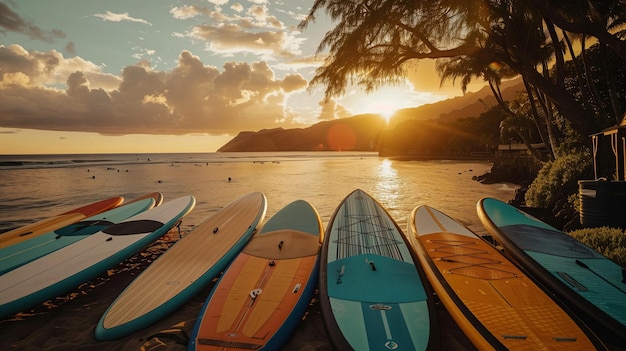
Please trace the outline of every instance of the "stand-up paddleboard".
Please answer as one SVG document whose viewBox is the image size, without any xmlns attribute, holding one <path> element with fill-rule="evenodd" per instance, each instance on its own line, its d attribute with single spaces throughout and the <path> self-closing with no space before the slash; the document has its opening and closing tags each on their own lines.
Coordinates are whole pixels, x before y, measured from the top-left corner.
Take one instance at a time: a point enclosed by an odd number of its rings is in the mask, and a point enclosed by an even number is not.
<svg viewBox="0 0 626 351">
<path fill-rule="evenodd" d="M 479 201 L 477 205 L 478 214 L 484 226 L 504 248 L 504 252 L 523 267 L 528 273 L 554 295 L 569 306 L 591 327 L 600 335 L 607 336 L 622 347 L 626 344 L 626 272 L 619 265 L 568 235 L 510 205 L 495 199 L 486 198 Z"/>
<path fill-rule="evenodd" d="M 222 271 L 243 248 L 265 216 L 267 205 L 265 196 L 258 191 L 239 198 L 226 206 L 203 222 L 195 229 L 177 242 L 144 270 L 117 298 L 102 316 L 95 330 L 96 339 L 103 340 L 119 338 L 150 325 L 171 313 L 204 288 Z"/>
<path fill-rule="evenodd" d="M 152 192 L 139 197 L 135 198 L 132 200 L 124 203 L 124 204 L 128 204 L 150 198 L 154 200 L 155 202 L 154 207 L 158 206 L 162 204 L 164 198 L 161 192 Z"/>
<path fill-rule="evenodd" d="M 0 249 L 29 239 L 48 232 L 54 230 L 58 229 L 86 218 L 119 206 L 125 199 L 120 196 L 117 196 L 77 208 L 73 210 L 20 227 L 0 234 Z"/>
<path fill-rule="evenodd" d="M 516 266 L 492 246 L 464 226 L 440 211 L 426 205 L 415 208 L 411 213 L 408 224 L 412 242 L 434 290 L 452 317 L 476 347 L 480 350 L 585 350 L 604 349 L 603 345 L 584 325 L 580 325 Z"/>
<path fill-rule="evenodd" d="M 286 342 L 304 314 L 311 300 L 318 279 L 319 250 L 323 235 L 322 223 L 316 210 L 307 202 L 298 200 L 283 208 L 265 223 L 260 231 L 256 233 L 231 264 L 215 286 L 202 309 L 192 332 L 188 349 L 193 351 L 226 350 L 278 350 Z"/>
<path fill-rule="evenodd" d="M 184 196 L 148 210 L 72 244 L 15 269 L 0 276 L 0 318 L 14 314 L 63 293 L 100 274 L 141 250 L 168 232 L 183 217 L 192 210 L 196 202 L 194 196 Z"/>
<path fill-rule="evenodd" d="M 439 345 L 439 334 L 436 321 L 436 312 L 432 296 L 427 289 L 425 276 L 404 234 L 384 208 L 365 192 L 357 189 L 348 195 L 340 204 L 333 214 L 326 230 L 320 265 L 320 305 L 324 322 L 331 342 L 335 350 L 419 350 L 436 349 Z"/>
<path fill-rule="evenodd" d="M 74 243 L 90 235 L 98 232 L 114 224 L 118 223 L 153 207 L 155 203 L 155 199 L 152 196 L 135 202 L 127 203 L 112 209 L 64 227 L 29 239 L 4 248 L 0 248 L 0 275 L 59 249 Z"/>
</svg>

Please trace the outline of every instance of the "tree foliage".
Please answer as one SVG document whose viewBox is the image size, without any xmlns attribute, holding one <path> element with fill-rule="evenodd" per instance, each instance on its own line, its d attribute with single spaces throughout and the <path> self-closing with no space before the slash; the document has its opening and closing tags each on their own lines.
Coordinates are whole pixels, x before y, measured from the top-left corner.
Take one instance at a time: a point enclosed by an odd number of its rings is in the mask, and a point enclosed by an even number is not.
<svg viewBox="0 0 626 351">
<path fill-rule="evenodd" d="M 626 232 L 618 228 L 600 227 L 602 228 L 581 229 L 570 232 L 569 235 L 573 237 L 588 246 L 594 249 L 623 267 L 626 267 Z"/>
<path fill-rule="evenodd" d="M 546 162 L 529 188 L 525 195 L 526 204 L 531 207 L 548 208 L 552 209 L 555 208 L 561 209 L 566 208 L 579 208 L 575 203 L 557 203 L 560 201 L 573 201 L 569 194 L 575 194 L 578 190 L 578 180 L 583 179 L 592 179 L 593 174 L 590 151 L 584 148 L 576 152 L 569 152 L 563 155 L 554 161 Z"/>
<path fill-rule="evenodd" d="M 624 108 L 619 101 L 618 85 L 607 63 L 610 54 L 623 66 L 626 59 L 626 44 L 622 28 L 626 14 L 625 1 L 583 0 L 490 0 L 477 1 L 455 0 L 316 0 L 301 27 L 306 27 L 323 10 L 337 25 L 325 35 L 318 47 L 318 54 L 327 54 L 323 65 L 317 70 L 311 85 L 325 85 L 327 97 L 343 94 L 350 85 L 360 85 L 367 91 L 404 79 L 407 72 L 424 59 L 435 59 L 442 79 L 460 80 L 463 90 L 472 79 L 481 78 L 488 82 L 497 99 L 500 80 L 519 75 L 524 79 L 529 109 L 525 112 L 549 149 L 557 150 L 565 119 L 583 139 L 604 127 L 607 119 L 615 122 L 621 120 Z M 607 82 L 604 93 L 613 99 L 607 103 L 598 101 L 601 95 L 594 84 L 588 84 L 591 67 L 599 71 Z M 594 62 L 588 61 L 586 43 L 592 40 L 598 42 L 598 52 L 602 59 Z M 565 52 L 579 56 L 579 65 L 568 70 L 565 63 Z M 505 101 L 499 101 L 507 115 L 517 115 Z M 583 48 L 576 51 L 576 43 Z M 554 158 L 560 154 L 553 152 Z"/>
</svg>

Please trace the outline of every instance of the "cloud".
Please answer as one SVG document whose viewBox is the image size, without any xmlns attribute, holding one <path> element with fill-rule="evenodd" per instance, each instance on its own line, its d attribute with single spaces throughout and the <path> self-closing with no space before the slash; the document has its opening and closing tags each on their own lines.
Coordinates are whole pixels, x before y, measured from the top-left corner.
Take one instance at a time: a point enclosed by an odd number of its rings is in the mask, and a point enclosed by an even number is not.
<svg viewBox="0 0 626 351">
<path fill-rule="evenodd" d="M 305 20 L 308 16 L 308 14 L 306 13 L 299 13 L 292 11 L 288 10 L 278 9 L 277 12 L 283 13 L 291 17 L 299 23 Z"/>
<path fill-rule="evenodd" d="M 242 12 L 244 9 L 243 5 L 239 3 L 235 3 L 229 7 L 231 8 L 231 9 L 237 12 Z"/>
<path fill-rule="evenodd" d="M 46 31 L 36 26 L 29 21 L 23 18 L 9 7 L 6 3 L 0 1 L 0 33 L 5 33 L 8 31 L 19 33 L 26 35 L 32 39 L 47 42 L 54 42 L 55 39 L 60 39 L 65 38 L 66 34 L 62 31 L 57 29 L 53 29 L 49 31 Z"/>
<path fill-rule="evenodd" d="M 189 5 L 185 5 L 185 6 L 178 7 L 174 7 L 170 10 L 170 14 L 176 19 L 184 20 L 187 19 L 195 17 L 201 15 L 202 13 L 198 7 Z"/>
<path fill-rule="evenodd" d="M 75 43 L 73 42 L 68 42 L 63 50 L 67 53 L 71 55 L 74 55 L 76 52 Z"/>
<path fill-rule="evenodd" d="M 319 120 L 331 120 L 340 118 L 344 118 L 350 116 L 351 114 L 343 105 L 339 104 L 336 100 L 333 99 L 323 100 L 318 103 L 322 108 L 318 117 Z"/>
<path fill-rule="evenodd" d="M 251 63 L 227 62 L 221 69 L 203 64 L 198 57 L 187 51 L 180 52 L 177 66 L 169 71 L 155 71 L 144 62 L 125 67 L 120 76 L 113 76 L 107 84 L 103 84 L 104 76 L 97 66 L 77 57 L 65 58 L 58 52 L 28 52 L 16 44 L 9 47 L 0 46 L 0 127 L 50 130 L 95 132 L 107 135 L 140 134 L 172 134 L 205 133 L 211 134 L 236 133 L 241 130 L 256 130 L 281 126 L 290 128 L 300 126 L 293 111 L 285 107 L 290 94 L 305 91 L 308 81 L 299 74 L 288 74 L 278 79 L 267 62 L 261 61 Z M 52 79 L 65 72 L 65 81 L 63 86 Z M 81 68 L 70 72 L 70 67 Z"/>
<path fill-rule="evenodd" d="M 205 16 L 209 20 L 200 25 L 193 26 L 191 30 L 183 34 L 179 33 L 173 34 L 179 37 L 186 37 L 207 41 L 207 50 L 220 55 L 232 55 L 240 53 L 257 55 L 263 60 L 273 60 L 287 58 L 293 58 L 301 55 L 301 46 L 305 40 L 299 31 L 287 28 L 284 23 L 270 13 L 265 1 L 252 1 L 252 5 L 245 10 L 241 3 L 234 3 L 230 8 L 234 13 L 230 15 L 223 12 L 221 7 L 216 5 L 214 9 L 192 5 L 171 8 L 170 13 L 174 18 L 183 20 L 200 16 Z"/>
<path fill-rule="evenodd" d="M 323 56 L 296 56 L 286 59 L 281 62 L 275 64 L 274 67 L 279 68 L 285 70 L 292 70 L 311 69 L 312 73 L 314 69 L 315 69 L 323 64 L 325 55 Z"/>
<path fill-rule="evenodd" d="M 147 21 L 143 19 L 136 18 L 130 17 L 128 12 L 118 14 L 110 11 L 106 11 L 106 13 L 102 14 L 95 14 L 92 16 L 97 17 L 103 19 L 104 21 L 117 22 L 127 21 L 145 24 L 149 25 L 153 25 Z"/>
<path fill-rule="evenodd" d="M 54 87 L 64 84 L 69 74 L 76 71 L 82 71 L 89 78 L 92 87 L 107 89 L 112 89 L 118 86 L 120 82 L 120 78 L 111 74 L 103 73 L 102 68 L 94 64 L 79 57 L 64 58 L 60 52 L 53 50 L 46 52 L 33 51 L 29 52 L 19 45 L 14 44 L 5 47 L 0 44 L 0 88 L 12 84 L 17 84 L 25 86 L 37 86 Z M 19 79 L 19 83 L 14 81 Z"/>
<path fill-rule="evenodd" d="M 174 7 L 169 11 L 173 18 L 180 20 L 184 20 L 200 16 L 204 16 L 219 23 L 233 22 L 241 20 L 242 17 L 237 15 L 235 16 L 229 16 L 222 12 L 222 8 L 218 6 L 213 10 L 206 7 L 197 6 L 193 5 L 185 5 L 178 7 Z"/>
<path fill-rule="evenodd" d="M 258 53 L 271 53 L 280 54 L 283 50 L 286 34 L 280 31 L 276 32 L 267 31 L 254 33 L 242 30 L 241 26 L 230 24 L 223 24 L 219 25 L 203 25 L 194 27 L 194 35 L 199 38 L 209 41 L 209 49 L 214 52 L 223 53 L 249 52 Z"/>
</svg>

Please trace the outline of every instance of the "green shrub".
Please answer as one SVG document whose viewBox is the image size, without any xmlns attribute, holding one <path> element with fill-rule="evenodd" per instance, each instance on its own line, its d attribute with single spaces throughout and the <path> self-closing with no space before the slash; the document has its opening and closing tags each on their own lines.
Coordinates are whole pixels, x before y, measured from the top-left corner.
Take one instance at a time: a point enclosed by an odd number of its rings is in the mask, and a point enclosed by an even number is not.
<svg viewBox="0 0 626 351">
<path fill-rule="evenodd" d="M 593 174 L 593 166 L 591 154 L 588 149 L 583 149 L 576 151 L 571 151 L 568 153 L 563 153 L 554 161 L 546 162 L 537 175 L 525 195 L 525 199 L 526 205 L 530 207 L 549 208 L 553 208 L 556 204 L 563 205 L 563 201 L 573 201 L 572 194 L 577 194 L 578 190 L 578 180 L 589 179 Z"/>
<path fill-rule="evenodd" d="M 626 267 L 626 232 L 617 228 L 602 227 L 598 228 L 588 228 L 576 230 L 569 233 L 574 238 L 599 252 L 623 267 Z"/>
</svg>

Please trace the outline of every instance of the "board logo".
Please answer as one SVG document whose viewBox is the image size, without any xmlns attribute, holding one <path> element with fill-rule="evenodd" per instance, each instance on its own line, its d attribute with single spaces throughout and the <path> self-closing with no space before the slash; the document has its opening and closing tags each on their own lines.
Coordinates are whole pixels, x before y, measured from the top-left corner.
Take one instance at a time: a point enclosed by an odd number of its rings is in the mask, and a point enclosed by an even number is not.
<svg viewBox="0 0 626 351">
<path fill-rule="evenodd" d="M 386 349 L 393 350 L 398 349 L 399 345 L 399 344 L 392 340 L 388 340 L 384 345 Z"/>
<path fill-rule="evenodd" d="M 391 310 L 392 308 L 391 306 L 382 304 L 374 304 L 369 306 L 369 308 L 373 310 Z"/>
</svg>

